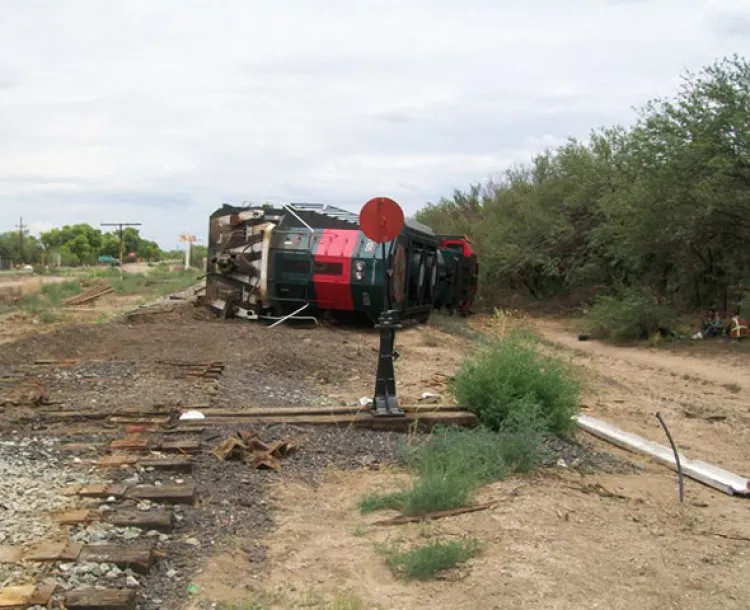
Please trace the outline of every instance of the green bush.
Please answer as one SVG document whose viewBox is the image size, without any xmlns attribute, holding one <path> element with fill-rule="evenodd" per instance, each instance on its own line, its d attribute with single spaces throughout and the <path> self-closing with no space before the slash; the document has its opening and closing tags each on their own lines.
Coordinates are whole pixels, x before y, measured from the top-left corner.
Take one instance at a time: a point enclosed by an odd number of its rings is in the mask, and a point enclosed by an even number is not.
<svg viewBox="0 0 750 610">
<path fill-rule="evenodd" d="M 515 428 L 524 430 L 524 434 L 535 436 L 545 433 L 567 434 L 576 426 L 571 418 L 578 410 L 580 385 L 569 367 L 559 359 L 541 353 L 538 344 L 530 335 L 515 332 L 504 339 L 492 342 L 479 351 L 475 357 L 464 362 L 452 381 L 452 391 L 458 402 L 476 414 L 482 424 L 491 429 L 512 434 Z"/>
<path fill-rule="evenodd" d="M 623 290 L 617 296 L 605 295 L 598 296 L 586 317 L 586 325 L 589 332 L 599 338 L 612 340 L 619 343 L 649 339 L 658 333 L 662 329 L 674 329 L 676 324 L 676 315 L 667 307 L 658 303 L 649 292 L 642 290 Z"/>
</svg>

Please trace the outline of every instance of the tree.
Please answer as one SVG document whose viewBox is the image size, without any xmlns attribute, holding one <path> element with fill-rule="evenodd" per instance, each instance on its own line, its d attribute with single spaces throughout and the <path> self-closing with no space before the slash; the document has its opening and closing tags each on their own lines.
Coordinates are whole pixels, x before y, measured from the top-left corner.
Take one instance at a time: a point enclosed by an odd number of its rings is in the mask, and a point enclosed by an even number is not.
<svg viewBox="0 0 750 610">
<path fill-rule="evenodd" d="M 77 224 L 71 226 L 67 225 L 59 229 L 55 228 L 41 234 L 40 239 L 48 255 L 60 254 L 63 265 L 96 264 L 99 256 L 104 255 L 119 257 L 120 253 L 120 238 L 117 232 L 104 232 L 87 224 Z M 132 251 L 140 258 L 148 260 L 159 260 L 161 256 L 161 250 L 156 242 L 143 239 L 138 230 L 132 227 L 126 227 L 123 232 L 123 247 L 125 254 Z"/>
<path fill-rule="evenodd" d="M 524 166 L 506 169 L 498 180 L 470 187 L 421 210 L 416 218 L 442 233 L 470 234 L 484 262 L 480 267 L 483 294 L 490 295 L 505 288 L 525 291 L 538 298 L 556 296 L 580 287 L 643 288 L 676 305 L 692 307 L 737 302 L 750 281 L 750 138 L 750 63 L 736 56 L 717 61 L 697 74 L 685 74 L 680 92 L 671 100 L 651 100 L 640 110 L 633 128 L 614 127 L 591 133 L 587 142 L 572 141 L 537 156 Z"/>
</svg>

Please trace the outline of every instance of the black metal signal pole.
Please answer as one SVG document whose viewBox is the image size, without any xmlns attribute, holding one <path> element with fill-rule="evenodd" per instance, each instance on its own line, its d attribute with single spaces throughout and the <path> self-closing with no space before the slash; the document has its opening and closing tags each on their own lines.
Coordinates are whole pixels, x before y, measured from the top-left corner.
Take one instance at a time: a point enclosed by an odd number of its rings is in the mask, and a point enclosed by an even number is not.
<svg viewBox="0 0 750 610">
<path fill-rule="evenodd" d="M 400 321 L 400 311 L 393 308 L 389 296 L 389 263 L 386 253 L 386 242 L 382 246 L 383 276 L 384 304 L 376 327 L 380 329 L 380 339 L 379 356 L 376 379 L 375 393 L 372 412 L 375 417 L 404 416 L 404 412 L 399 408 L 396 389 L 394 362 L 398 357 L 398 353 L 394 350 L 395 336 L 395 330 L 401 328 Z"/>
</svg>

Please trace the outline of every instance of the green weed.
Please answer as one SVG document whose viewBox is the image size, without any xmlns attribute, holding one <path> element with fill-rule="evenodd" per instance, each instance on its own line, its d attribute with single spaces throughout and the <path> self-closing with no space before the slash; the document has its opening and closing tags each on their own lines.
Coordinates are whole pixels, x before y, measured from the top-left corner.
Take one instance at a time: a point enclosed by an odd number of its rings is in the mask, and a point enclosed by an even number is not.
<svg viewBox="0 0 750 610">
<path fill-rule="evenodd" d="M 472 359 L 465 361 L 451 382 L 451 389 L 458 402 L 476 414 L 481 423 L 491 429 L 511 433 L 515 427 L 538 432 L 543 431 L 564 435 L 573 430 L 576 425 L 571 418 L 577 412 L 581 387 L 571 368 L 559 358 L 543 354 L 539 348 L 539 344 L 530 334 L 516 332 L 508 334 L 505 338 L 487 343 Z"/>
<path fill-rule="evenodd" d="M 64 300 L 81 292 L 82 288 L 80 282 L 76 280 L 69 280 L 59 283 L 48 283 L 43 285 L 41 292 L 46 298 L 49 305 L 54 306 L 58 306 L 62 304 Z"/>
<path fill-rule="evenodd" d="M 418 547 L 402 552 L 395 549 L 383 549 L 382 551 L 386 556 L 386 564 L 395 575 L 406 580 L 428 580 L 471 559 L 479 553 L 480 545 L 478 540 L 471 538 L 447 542 L 437 542 Z"/>
<path fill-rule="evenodd" d="M 401 460 L 416 476 L 410 485 L 389 493 L 369 494 L 360 500 L 360 509 L 363 514 L 381 510 L 397 510 L 406 515 L 418 515 L 466 506 L 472 502 L 475 490 L 481 485 L 496 480 L 502 480 L 513 471 L 527 471 L 539 462 L 542 433 L 533 421 L 517 417 L 512 425 L 497 433 L 484 428 L 468 429 L 446 428 L 436 430 L 420 442 L 412 445 L 401 445 Z"/>
<path fill-rule="evenodd" d="M 50 324 L 56 322 L 59 318 L 53 311 L 49 310 L 43 310 L 39 312 L 38 317 L 39 322 L 43 324 Z"/>
</svg>

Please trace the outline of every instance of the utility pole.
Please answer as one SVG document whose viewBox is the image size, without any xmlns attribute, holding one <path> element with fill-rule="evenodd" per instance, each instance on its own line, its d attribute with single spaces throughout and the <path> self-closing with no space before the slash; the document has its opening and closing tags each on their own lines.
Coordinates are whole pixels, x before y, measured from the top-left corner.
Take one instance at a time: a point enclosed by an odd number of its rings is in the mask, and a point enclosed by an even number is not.
<svg viewBox="0 0 750 610">
<path fill-rule="evenodd" d="M 23 224 L 23 219 L 21 216 L 19 223 L 16 227 L 19 231 L 19 238 L 20 252 L 21 265 L 25 264 L 24 249 L 24 238 L 27 231 L 27 226 Z"/>
<path fill-rule="evenodd" d="M 124 231 L 124 227 L 133 226 L 141 226 L 142 223 L 100 223 L 100 226 L 114 226 L 118 227 L 119 239 L 119 249 L 120 271 L 121 277 L 123 273 L 123 249 Z"/>
</svg>

